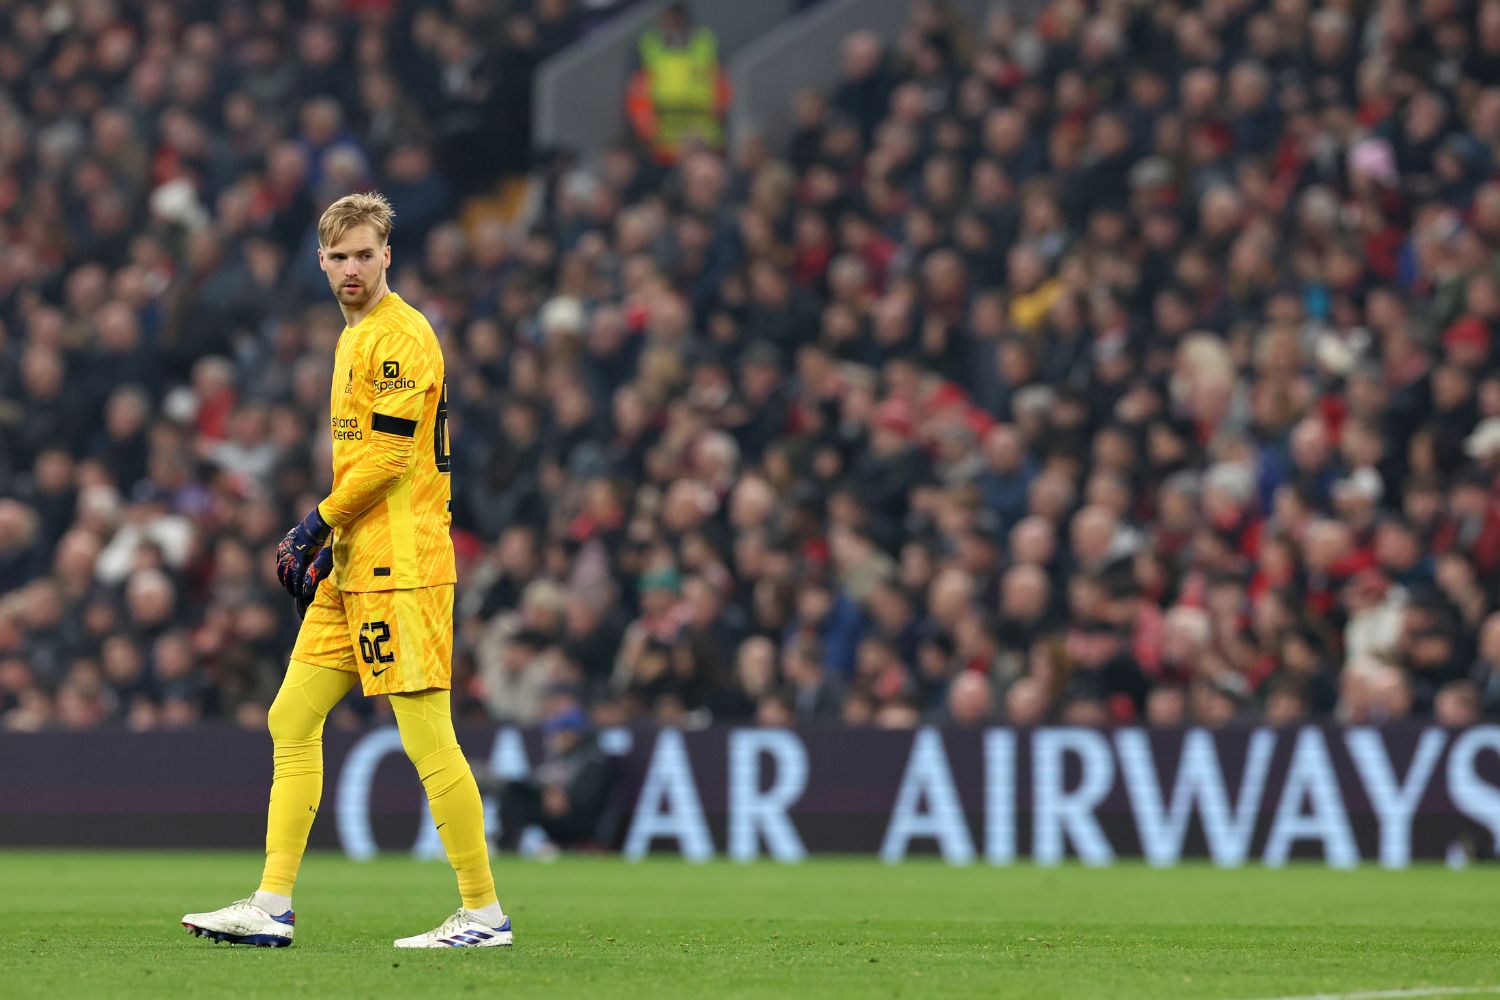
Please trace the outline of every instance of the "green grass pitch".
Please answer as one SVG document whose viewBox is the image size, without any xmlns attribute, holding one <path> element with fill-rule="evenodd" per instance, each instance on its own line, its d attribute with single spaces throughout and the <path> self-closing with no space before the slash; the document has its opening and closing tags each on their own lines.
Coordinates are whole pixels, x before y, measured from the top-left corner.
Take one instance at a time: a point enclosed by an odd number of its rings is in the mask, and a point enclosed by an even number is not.
<svg viewBox="0 0 1500 1000">
<path fill-rule="evenodd" d="M 1500 868 L 1330 871 L 1313 865 L 1223 871 L 1199 865 L 1157 871 L 1135 864 L 1109 868 L 951 868 L 926 860 L 890 867 L 865 859 L 818 860 L 794 867 L 581 858 L 550 864 L 499 860 L 496 881 L 517 929 L 514 949 L 397 953 L 390 940 L 433 927 L 457 906 L 451 873 L 443 864 L 394 858 L 359 864 L 325 853 L 307 858 L 297 892 L 297 939 L 290 950 L 218 945 L 187 935 L 178 915 L 227 903 L 253 888 L 260 858 L 246 853 L 117 853 L 11 851 L 0 853 L 0 993 L 8 997 L 243 996 L 353 996 L 401 999 L 423 996 L 860 997 L 1150 997 L 1253 998 L 1443 987 L 1494 987 L 1500 997 Z"/>
</svg>

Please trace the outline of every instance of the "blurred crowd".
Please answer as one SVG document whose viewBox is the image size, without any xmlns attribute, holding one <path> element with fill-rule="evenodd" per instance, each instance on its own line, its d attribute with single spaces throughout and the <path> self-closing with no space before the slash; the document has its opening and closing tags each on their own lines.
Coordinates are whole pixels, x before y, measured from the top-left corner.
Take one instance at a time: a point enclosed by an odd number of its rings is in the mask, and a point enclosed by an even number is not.
<svg viewBox="0 0 1500 1000">
<path fill-rule="evenodd" d="M 273 575 L 274 542 L 327 489 L 329 445 L 321 431 L 339 318 L 314 263 L 313 220 L 338 193 L 378 185 L 397 206 L 391 285 L 432 320 L 447 354 L 459 586 L 454 699 L 465 720 L 528 723 L 582 705 L 597 723 L 844 725 L 1379 723 L 1418 716 L 1457 726 L 1500 713 L 1500 172 L 1500 1 L 1054 0 L 1025 20 L 1002 9 L 966 24 L 944 0 L 917 0 L 894 44 L 862 31 L 844 40 L 836 85 L 798 96 L 788 142 L 736 135 L 727 154 L 692 149 L 670 168 L 623 141 L 594 162 L 550 162 L 538 217 L 521 233 L 492 218 L 458 225 L 458 203 L 503 170 L 534 61 L 582 29 L 570 0 L 195 4 L 0 2 L 0 322 L 0 724 L 9 729 L 114 724 L 143 729 L 215 717 L 260 726 L 298 624 Z M 377 706 L 352 698 L 335 722 L 358 726 Z"/>
</svg>

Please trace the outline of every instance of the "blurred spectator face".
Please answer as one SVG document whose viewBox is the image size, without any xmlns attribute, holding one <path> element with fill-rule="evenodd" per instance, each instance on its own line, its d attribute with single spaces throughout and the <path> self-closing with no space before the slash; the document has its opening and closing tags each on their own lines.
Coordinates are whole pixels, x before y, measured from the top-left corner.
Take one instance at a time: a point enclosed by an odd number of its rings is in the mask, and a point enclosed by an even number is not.
<svg viewBox="0 0 1500 1000">
<path fill-rule="evenodd" d="M 105 431 L 113 441 L 125 441 L 138 435 L 145 429 L 145 422 L 150 415 L 150 402 L 142 391 L 129 384 L 110 393 L 110 401 L 105 409 Z"/>
<path fill-rule="evenodd" d="M 65 368 L 60 355 L 53 350 L 34 347 L 26 351 L 22 359 L 22 378 L 28 396 L 36 400 L 48 400 L 56 397 L 61 391 L 65 374 Z"/>
<path fill-rule="evenodd" d="M 64 684 L 58 691 L 56 703 L 57 719 L 62 726 L 71 729 L 82 729 L 91 728 L 101 723 L 108 713 L 96 684 L 83 684 L 70 682 Z"/>
<path fill-rule="evenodd" d="M 760 580 L 756 585 L 752 595 L 752 608 L 757 623 L 762 627 L 775 629 L 783 627 L 787 621 L 787 600 L 781 585 L 775 580 L 768 577 Z"/>
<path fill-rule="evenodd" d="M 1311 572 L 1324 573 L 1348 555 L 1352 548 L 1353 540 L 1348 526 L 1339 522 L 1323 519 L 1308 525 L 1304 542 L 1304 563 Z"/>
<path fill-rule="evenodd" d="M 150 627 L 165 623 L 171 616 L 175 607 L 175 590 L 169 578 L 159 570 L 145 570 L 132 576 L 126 588 L 126 604 L 131 621 L 138 625 Z"/>
<path fill-rule="evenodd" d="M 54 560 L 55 571 L 63 584 L 75 593 L 82 592 L 92 583 L 95 566 L 101 547 L 98 537 L 82 529 L 73 529 L 66 533 L 58 543 Z"/>
<path fill-rule="evenodd" d="M 1195 484 L 1180 482 L 1176 483 L 1169 481 L 1164 487 L 1159 497 L 1158 521 L 1162 527 L 1171 531 L 1184 533 L 1193 531 L 1198 521 L 1198 497 Z"/>
<path fill-rule="evenodd" d="M 1281 587 L 1288 586 L 1294 580 L 1297 567 L 1297 554 L 1291 542 L 1283 538 L 1274 538 L 1263 541 L 1258 558 L 1258 566 L 1261 574 L 1271 585 Z"/>
<path fill-rule="evenodd" d="M 702 577 L 693 576 L 684 582 L 683 593 L 692 625 L 700 629 L 709 629 L 716 623 L 723 610 L 723 600 L 716 588 Z"/>
<path fill-rule="evenodd" d="M 1469 374 L 1456 365 L 1442 365 L 1435 370 L 1432 377 L 1433 404 L 1440 410 L 1451 410 L 1465 405 L 1470 402 L 1473 396 L 1473 383 Z"/>
<path fill-rule="evenodd" d="M 1031 515 L 1021 520 L 1012 528 L 1009 541 L 1013 560 L 1017 563 L 1045 567 L 1051 563 L 1056 553 L 1056 531 L 1052 521 L 1039 515 Z"/>
<path fill-rule="evenodd" d="M 851 727 L 864 727 L 872 724 L 875 716 L 875 704 L 871 699 L 857 692 L 851 692 L 846 697 L 841 707 L 840 719 L 843 725 Z"/>
<path fill-rule="evenodd" d="M 1108 708 L 1102 701 L 1090 698 L 1079 698 L 1067 702 L 1062 708 L 1060 721 L 1065 725 L 1098 728 L 1108 726 L 1111 721 Z"/>
<path fill-rule="evenodd" d="M 806 688 L 815 687 L 822 682 L 823 676 L 822 654 L 815 641 L 798 639 L 788 645 L 783 654 L 783 672 L 788 682 L 798 687 Z"/>
<path fill-rule="evenodd" d="M 744 640 L 738 651 L 736 663 L 736 677 L 742 690 L 752 698 L 757 698 L 773 686 L 776 679 L 776 649 L 770 639 L 758 636 Z"/>
<path fill-rule="evenodd" d="M 757 727 L 766 728 L 791 728 L 795 723 L 795 715 L 791 705 L 783 696 L 773 694 L 762 698 L 756 705 L 755 722 Z"/>
<path fill-rule="evenodd" d="M 1183 112 L 1190 119 L 1201 119 L 1213 112 L 1219 96 L 1219 76 L 1214 70 L 1205 67 L 1201 67 L 1185 73 L 1179 84 L 1179 95 Z"/>
<path fill-rule="evenodd" d="M 17 657 L 0 658 L 0 692 L 10 695 L 16 695 L 32 686 L 35 680 L 31 669 L 24 659 Z"/>
<path fill-rule="evenodd" d="M 888 582 L 882 582 L 872 590 L 869 602 L 869 610 L 879 627 L 888 635 L 896 635 L 907 626 L 913 617 L 910 603 L 899 588 Z"/>
<path fill-rule="evenodd" d="M 1316 673 L 1320 665 L 1319 651 L 1303 636 L 1294 632 L 1286 634 L 1280 644 L 1279 653 L 1282 664 L 1289 671 L 1295 674 L 1309 676 Z"/>
<path fill-rule="evenodd" d="M 127 689 L 139 682 L 143 674 L 145 665 L 144 657 L 131 639 L 118 635 L 107 638 L 101 649 L 101 658 L 103 673 L 108 682 L 117 689 Z"/>
<path fill-rule="evenodd" d="M 954 678 L 950 686 L 947 699 L 949 717 L 956 726 L 980 726 L 989 720 L 993 711 L 993 696 L 989 684 L 982 675 L 971 671 L 964 671 Z"/>
<path fill-rule="evenodd" d="M 934 579 L 929 596 L 929 612 L 934 621 L 946 630 L 950 630 L 970 608 L 975 592 L 974 580 L 964 571 L 957 569 L 946 569 Z"/>
<path fill-rule="evenodd" d="M 1039 475 L 1032 481 L 1028 496 L 1030 513 L 1041 517 L 1054 524 L 1059 524 L 1071 508 L 1075 497 L 1075 490 L 1071 480 L 1064 474 L 1048 470 Z"/>
<path fill-rule="evenodd" d="M 884 704 L 876 711 L 875 724 L 877 728 L 888 730 L 902 730 L 916 728 L 921 722 L 921 711 L 916 705 L 904 700 Z"/>
<path fill-rule="evenodd" d="M 1408 642 L 1408 658 L 1412 669 L 1418 672 L 1437 673 L 1450 667 L 1454 659 L 1454 639 L 1450 629 L 1441 628 L 1421 631 L 1410 636 Z"/>
<path fill-rule="evenodd" d="M 546 579 L 537 579 L 526 586 L 522 594 L 520 611 L 523 627 L 540 632 L 555 633 L 560 625 L 564 602 L 564 594 L 557 585 Z"/>
<path fill-rule="evenodd" d="M 606 598 L 592 593 L 570 592 L 564 612 L 564 629 L 569 638 L 580 638 L 594 635 L 603 623 Z"/>
<path fill-rule="evenodd" d="M 711 212 L 718 208 L 723 197 L 726 178 L 722 162 L 717 155 L 706 152 L 698 152 L 689 156 L 682 165 L 684 197 L 689 208 L 696 212 Z"/>
<path fill-rule="evenodd" d="M 1399 576 L 1412 569 L 1423 558 L 1421 544 L 1408 525 L 1394 520 L 1383 522 L 1377 530 L 1375 542 L 1376 562 L 1383 568 Z"/>
<path fill-rule="evenodd" d="M 1215 685 L 1206 681 L 1200 681 L 1193 685 L 1190 696 L 1192 717 L 1195 724 L 1212 728 L 1224 726 L 1233 722 L 1237 713 L 1237 706 L 1234 699 Z"/>
<path fill-rule="evenodd" d="M 1314 472 L 1327 466 L 1332 456 L 1332 448 L 1325 422 L 1318 418 L 1310 417 L 1295 426 L 1291 438 L 1291 453 L 1293 462 L 1298 469 L 1307 472 Z"/>
<path fill-rule="evenodd" d="M 1297 687 L 1289 685 L 1278 685 L 1271 690 L 1265 702 L 1265 721 L 1267 725 L 1275 727 L 1286 727 L 1300 725 L 1308 721 L 1309 709 L 1306 698 Z"/>
<path fill-rule="evenodd" d="M 857 82 L 872 76 L 879 68 L 882 57 L 882 45 L 878 35 L 871 31 L 857 31 L 846 37 L 841 45 L 841 68 L 844 79 L 849 82 Z"/>
<path fill-rule="evenodd" d="M 1074 576 L 1068 582 L 1068 605 L 1070 613 L 1075 623 L 1091 623 L 1100 620 L 1106 599 L 1105 592 L 1097 580 L 1086 576 Z"/>
<path fill-rule="evenodd" d="M 1026 141 L 1027 131 L 1025 118 L 1019 111 L 1012 108 L 998 108 L 988 113 L 983 126 L 983 139 L 986 152 L 1003 163 L 1020 151 Z"/>
<path fill-rule="evenodd" d="M 1007 721 L 1014 726 L 1036 726 L 1045 723 L 1051 700 L 1043 683 L 1031 677 L 1021 677 L 1006 691 L 1005 704 Z"/>
<path fill-rule="evenodd" d="M 1020 436 L 1012 425 L 999 424 L 988 431 L 984 439 L 984 452 L 986 463 L 991 471 L 1002 474 L 1014 474 L 1020 470 L 1024 457 L 1024 450 Z"/>
<path fill-rule="evenodd" d="M 1158 686 L 1152 688 L 1148 694 L 1146 705 L 1146 715 L 1147 723 L 1152 726 L 1170 728 L 1184 725 L 1187 718 L 1187 698 L 1183 689 L 1176 686 Z"/>
<path fill-rule="evenodd" d="M 1481 660 L 1493 667 L 1500 667 L 1500 612 L 1493 612 L 1485 620 L 1480 631 L 1479 646 L 1479 655 Z"/>
<path fill-rule="evenodd" d="M 1091 506 L 1082 509 L 1074 518 L 1070 531 L 1072 549 L 1082 562 L 1093 564 L 1101 563 L 1108 557 L 1118 526 L 1114 513 L 1105 507 Z"/>
<path fill-rule="evenodd" d="M 1133 469 L 1137 459 L 1135 446 L 1128 434 L 1116 427 L 1108 427 L 1101 430 L 1094 438 L 1092 446 L 1095 467 L 1100 470 L 1127 473 Z"/>
<path fill-rule="evenodd" d="M 201 719 L 202 709 L 195 701 L 185 697 L 168 697 L 163 704 L 160 717 L 162 726 L 172 728 L 180 728 L 194 725 Z"/>
<path fill-rule="evenodd" d="M 1045 572 L 1036 565 L 1023 564 L 1014 567 L 1006 573 L 1002 580 L 1001 613 L 1007 618 L 1023 622 L 1033 622 L 1041 620 L 1046 614 L 1050 603 L 1050 583 Z"/>
<path fill-rule="evenodd" d="M 0 501 L 0 554 L 9 554 L 25 550 L 35 542 L 39 528 L 39 521 L 36 514 L 30 507 L 16 500 L 4 499 Z"/>
<path fill-rule="evenodd" d="M 1371 673 L 1367 681 L 1367 701 L 1370 720 L 1376 723 L 1395 721 L 1406 718 L 1411 713 L 1412 699 L 1410 685 L 1404 673 L 1398 668 L 1390 666 L 1381 666 Z"/>
<path fill-rule="evenodd" d="M 1164 621 L 1163 658 L 1169 664 L 1195 669 L 1210 640 L 1211 624 L 1207 612 L 1199 608 L 1179 606 L 1168 612 Z"/>
<path fill-rule="evenodd" d="M 1427 531 L 1434 527 L 1442 517 L 1444 505 L 1442 493 L 1435 485 L 1429 482 L 1417 482 L 1408 488 L 1403 498 L 1403 513 L 1408 522 L 1420 531 Z"/>
<path fill-rule="evenodd" d="M 64 597 L 55 581 L 47 580 L 39 580 L 26 587 L 21 605 L 23 620 L 30 631 L 47 631 L 57 627 L 62 620 L 65 609 Z"/>
<path fill-rule="evenodd" d="M 1434 716 L 1438 725 L 1448 728 L 1466 728 L 1477 724 L 1480 720 L 1480 701 L 1478 691 L 1472 681 L 1460 680 L 1444 685 L 1437 693 L 1434 704 Z"/>
</svg>

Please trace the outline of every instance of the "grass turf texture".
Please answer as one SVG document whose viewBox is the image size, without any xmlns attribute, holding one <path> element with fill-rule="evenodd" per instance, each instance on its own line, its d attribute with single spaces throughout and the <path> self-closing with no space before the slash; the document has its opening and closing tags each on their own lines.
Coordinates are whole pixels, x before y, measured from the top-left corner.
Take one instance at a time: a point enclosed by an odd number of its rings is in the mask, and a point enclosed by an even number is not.
<svg viewBox="0 0 1500 1000">
<path fill-rule="evenodd" d="M 0 851 L 0 992 L 9 997 L 140 996 L 383 996 L 512 995 L 694 997 L 709 995 L 896 997 L 978 996 L 1251 998 L 1324 992 L 1500 985 L 1500 868 L 1329 871 L 1312 865 L 1223 871 L 1197 865 L 1160 871 L 1129 864 L 1109 869 L 953 868 L 922 860 L 891 868 L 869 860 L 821 860 L 794 867 L 584 858 L 548 865 L 502 860 L 496 878 L 517 930 L 514 949 L 398 953 L 390 940 L 432 928 L 457 906 L 451 873 L 444 864 L 393 858 L 362 864 L 324 853 L 308 857 L 297 890 L 297 942 L 289 950 L 220 945 L 189 936 L 178 915 L 223 905 L 252 888 L 261 859 L 244 853 L 115 853 Z"/>
</svg>

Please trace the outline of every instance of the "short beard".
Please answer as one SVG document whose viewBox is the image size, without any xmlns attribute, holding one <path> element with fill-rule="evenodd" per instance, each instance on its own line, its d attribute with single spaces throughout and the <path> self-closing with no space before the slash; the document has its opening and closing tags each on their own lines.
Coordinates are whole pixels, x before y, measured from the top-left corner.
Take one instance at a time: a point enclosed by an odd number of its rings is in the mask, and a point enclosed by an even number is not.
<svg viewBox="0 0 1500 1000">
<path fill-rule="evenodd" d="M 347 299 L 344 296 L 345 292 L 342 282 L 335 290 L 336 297 L 340 304 L 357 309 L 368 303 L 373 293 L 373 289 L 368 285 L 361 284 L 356 297 Z"/>
</svg>

